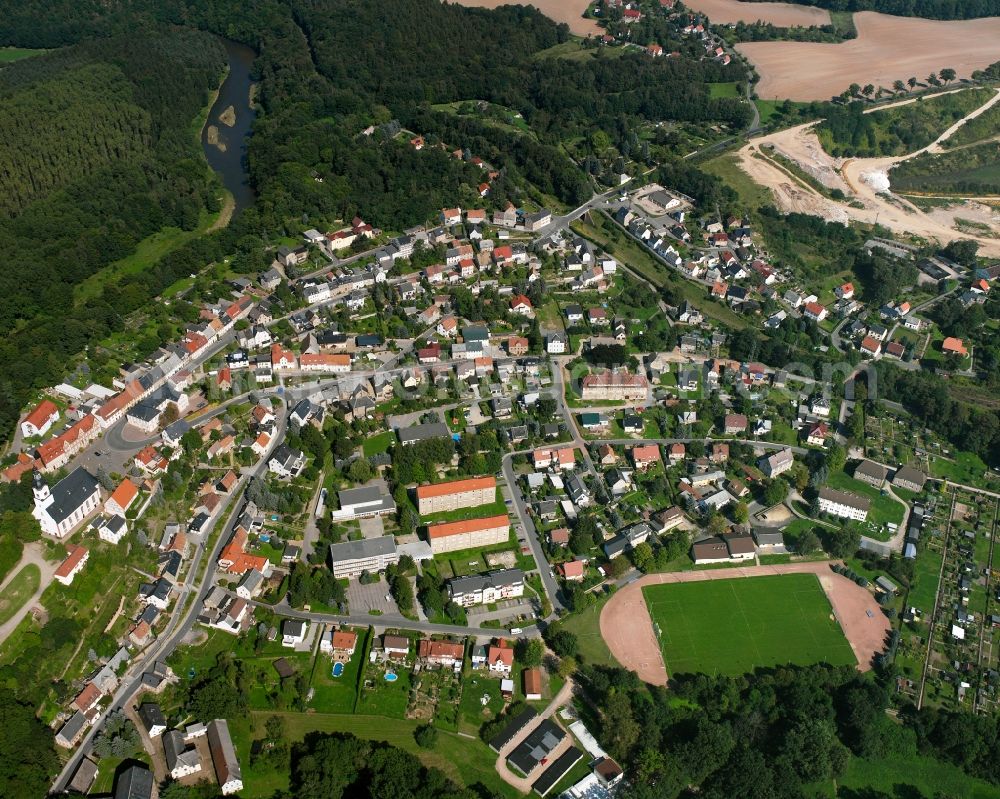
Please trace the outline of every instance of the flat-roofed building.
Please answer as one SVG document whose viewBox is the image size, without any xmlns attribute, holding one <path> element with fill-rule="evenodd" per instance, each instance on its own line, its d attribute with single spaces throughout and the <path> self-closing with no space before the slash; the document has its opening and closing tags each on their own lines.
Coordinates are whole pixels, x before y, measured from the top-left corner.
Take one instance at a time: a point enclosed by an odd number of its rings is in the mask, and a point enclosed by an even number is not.
<svg viewBox="0 0 1000 799">
<path fill-rule="evenodd" d="M 451 481 L 443 483 L 418 486 L 416 492 L 419 513 L 423 515 L 433 513 L 450 511 L 462 508 L 474 507 L 494 502 L 496 498 L 496 480 L 492 475 Z"/>
<path fill-rule="evenodd" d="M 372 573 L 384 570 L 388 565 L 398 563 L 399 556 L 393 536 L 388 535 L 375 538 L 341 542 L 330 546 L 328 552 L 328 560 L 335 577 L 340 578 L 356 577 L 366 571 Z"/>
<path fill-rule="evenodd" d="M 565 738 L 566 734 L 557 724 L 550 719 L 544 719 L 536 728 L 523 739 L 507 758 L 507 763 L 526 776 L 530 776 L 541 763 L 546 760 Z"/>
<path fill-rule="evenodd" d="M 396 512 L 396 505 L 393 497 L 377 485 L 342 490 L 338 494 L 340 509 L 332 512 L 335 518 L 363 518 L 392 513 Z"/>
<path fill-rule="evenodd" d="M 495 516 L 427 525 L 427 539 L 434 554 L 505 543 L 509 540 L 509 520 L 506 514 Z"/>
</svg>

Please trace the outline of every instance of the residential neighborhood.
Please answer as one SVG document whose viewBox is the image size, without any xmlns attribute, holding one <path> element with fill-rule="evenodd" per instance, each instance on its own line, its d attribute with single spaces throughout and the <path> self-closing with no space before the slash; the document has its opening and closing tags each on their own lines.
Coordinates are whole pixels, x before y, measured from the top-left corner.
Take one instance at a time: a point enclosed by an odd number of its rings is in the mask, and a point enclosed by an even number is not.
<svg viewBox="0 0 1000 799">
<path fill-rule="evenodd" d="M 906 301 L 866 312 L 849 282 L 813 293 L 758 249 L 756 233 L 744 220 L 700 218 L 690 198 L 657 184 L 613 193 L 607 225 L 683 285 L 684 300 L 672 304 L 610 248 L 559 224 L 549 210 L 445 208 L 434 224 L 390 237 L 357 218 L 352 225 L 274 250 L 274 262 L 252 279 L 230 280 L 217 300 L 198 308 L 198 320 L 142 363 L 124 364 L 108 386 L 76 379 L 44 390 L 21 422 L 22 449 L 2 473 L 8 484 L 31 483 L 33 519 L 67 554 L 51 576 L 68 591 L 117 558 L 136 574 L 103 634 L 116 642 L 114 659 L 98 654 L 66 675 L 77 692 L 52 703 L 47 720 L 77 769 L 99 762 L 94 745 L 112 717 L 136 715 L 156 782 L 214 780 L 223 794 L 241 791 L 248 773 L 244 723 L 213 718 L 181 720 L 175 700 L 202 647 L 263 658 L 262 692 L 249 700 L 261 712 L 279 700 L 310 712 L 390 712 L 471 732 L 525 702 L 536 712 L 567 704 L 565 675 L 541 656 L 543 626 L 603 604 L 642 575 L 803 564 L 865 551 L 913 560 L 917 550 L 902 532 L 933 480 L 915 449 L 866 447 L 857 426 L 867 424 L 852 386 L 762 362 L 727 319 L 776 331 L 792 323 L 853 352 L 858 374 L 882 357 L 902 357 L 913 350 L 893 339 L 913 307 Z M 544 794 L 567 781 L 610 790 L 623 775 L 604 753 L 586 758 L 563 715 L 518 719 L 496 741 L 502 780 Z M 942 357 L 970 358 L 961 341 L 942 340 Z M 371 248 L 343 258 L 348 237 Z"/>
</svg>

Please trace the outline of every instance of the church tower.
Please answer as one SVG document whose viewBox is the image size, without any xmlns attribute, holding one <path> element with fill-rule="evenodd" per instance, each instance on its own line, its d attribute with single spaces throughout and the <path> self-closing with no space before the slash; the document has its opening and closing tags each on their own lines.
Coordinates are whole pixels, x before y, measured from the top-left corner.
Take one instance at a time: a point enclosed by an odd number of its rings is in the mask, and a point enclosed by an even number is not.
<svg viewBox="0 0 1000 799">
<path fill-rule="evenodd" d="M 47 505 L 51 495 L 49 487 L 43 480 L 40 472 L 35 470 L 33 474 L 33 493 L 36 507 L 44 507 Z"/>
</svg>

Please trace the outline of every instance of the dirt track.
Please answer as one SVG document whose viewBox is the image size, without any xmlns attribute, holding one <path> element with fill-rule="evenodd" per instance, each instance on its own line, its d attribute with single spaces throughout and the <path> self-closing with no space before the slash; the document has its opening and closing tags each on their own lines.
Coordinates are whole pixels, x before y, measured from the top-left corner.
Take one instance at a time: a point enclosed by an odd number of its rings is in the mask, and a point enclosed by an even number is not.
<svg viewBox="0 0 1000 799">
<path fill-rule="evenodd" d="M 850 580 L 831 571 L 829 562 L 805 562 L 770 566 L 756 566 L 648 575 L 625 587 L 613 596 L 602 611 L 600 619 L 601 634 L 615 658 L 625 667 L 634 671 L 646 682 L 657 685 L 666 685 L 667 675 L 659 644 L 654 635 L 651 621 L 641 590 L 646 585 L 732 579 L 793 573 L 816 573 L 858 661 L 858 669 L 864 671 L 870 669 L 873 656 L 883 650 L 885 637 L 891 624 L 881 611 L 872 594 L 856 585 Z M 865 612 L 872 611 L 871 619 Z"/>
<path fill-rule="evenodd" d="M 925 213 L 905 199 L 879 193 L 862 179 L 862 175 L 886 171 L 895 165 L 924 151 L 937 152 L 941 150 L 940 144 L 950 136 L 965 122 L 984 112 L 1000 101 L 999 91 L 990 100 L 950 127 L 932 144 L 920 151 L 896 157 L 843 160 L 833 158 L 823 150 L 812 128 L 817 123 L 808 123 L 755 139 L 743 147 L 738 154 L 740 167 L 757 183 L 769 189 L 774 195 L 781 211 L 793 211 L 817 215 L 832 221 L 846 222 L 850 220 L 879 224 L 901 234 L 936 240 L 943 243 L 956 238 L 970 238 L 979 242 L 981 255 L 1000 256 L 1000 240 L 955 229 L 941 212 Z M 839 188 L 848 196 L 844 203 L 828 199 L 811 187 L 793 178 L 777 165 L 756 156 L 763 145 L 771 145 L 778 152 L 799 164 L 803 169 L 829 188 Z M 951 216 L 973 216 L 959 206 Z M 910 99 L 872 110 L 880 110 L 914 101 Z M 858 199 L 865 208 L 852 208 L 847 203 Z"/>
<path fill-rule="evenodd" d="M 895 80 L 907 80 L 911 75 L 922 81 L 930 73 L 946 67 L 955 69 L 960 77 L 967 77 L 972 71 L 986 67 L 1000 56 L 1000 18 L 948 21 L 895 17 L 875 12 L 864 11 L 853 14 L 858 38 L 835 44 L 781 41 L 741 43 L 736 48 L 753 63 L 762 78 L 756 90 L 762 99 L 825 100 L 845 90 L 852 83 L 891 87 Z"/>
</svg>

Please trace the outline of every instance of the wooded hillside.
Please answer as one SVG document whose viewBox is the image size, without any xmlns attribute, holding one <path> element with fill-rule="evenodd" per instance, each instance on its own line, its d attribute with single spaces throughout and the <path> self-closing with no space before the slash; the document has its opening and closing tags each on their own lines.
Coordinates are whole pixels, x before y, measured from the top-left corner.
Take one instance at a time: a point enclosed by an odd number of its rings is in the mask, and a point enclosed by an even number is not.
<svg viewBox="0 0 1000 799">
<path fill-rule="evenodd" d="M 219 187 L 203 160 L 191 123 L 220 79 L 225 64 L 223 51 L 215 36 L 189 31 L 97 41 L 57 51 L 0 69 L 0 174 L 5 191 L 0 199 L 0 244 L 7 266 L 0 273 L 0 327 L 7 332 L 0 342 L 0 377 L 8 388 L 0 394 L 0 425 L 7 436 L 29 390 L 62 379 L 68 357 L 77 352 L 122 312 L 116 308 L 74 308 L 73 287 L 106 265 L 131 253 L 140 240 L 168 225 L 193 230 L 203 209 L 219 208 Z"/>
<path fill-rule="evenodd" d="M 0 178 L 5 189 L 0 195 L 0 215 L 13 216 L 33 200 L 111 163 L 133 163 L 147 151 L 151 142 L 150 114 L 132 102 L 131 86 L 120 70 L 108 64 L 93 64 L 69 71 L 59 78 L 29 85 L 0 99 Z"/>
</svg>

